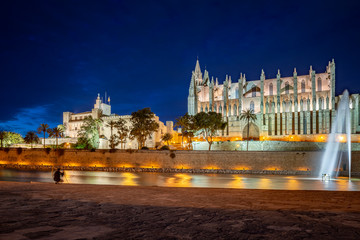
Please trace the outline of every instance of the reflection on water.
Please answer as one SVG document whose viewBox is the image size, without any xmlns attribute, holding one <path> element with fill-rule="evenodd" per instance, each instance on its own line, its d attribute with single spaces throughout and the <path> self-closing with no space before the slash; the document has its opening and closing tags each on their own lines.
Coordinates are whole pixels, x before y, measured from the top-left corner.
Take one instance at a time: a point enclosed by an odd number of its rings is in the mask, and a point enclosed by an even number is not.
<svg viewBox="0 0 360 240">
<path fill-rule="evenodd" d="M 83 184 L 121 185 L 128 186 L 153 186 L 176 187 L 198 187 L 221 188 L 261 189 L 276 189 L 299 190 L 326 190 L 349 191 L 360 191 L 360 179 L 353 179 L 350 183 L 347 178 L 339 178 L 329 181 L 322 181 L 318 179 L 301 176 L 282 176 L 260 175 L 213 174 L 161 173 L 143 173 L 121 172 L 72 171 L 66 171 L 63 178 L 64 183 Z M 51 171 L 12 170 L 6 169 L 0 170 L 0 181 L 41 182 L 53 182 Z"/>
</svg>

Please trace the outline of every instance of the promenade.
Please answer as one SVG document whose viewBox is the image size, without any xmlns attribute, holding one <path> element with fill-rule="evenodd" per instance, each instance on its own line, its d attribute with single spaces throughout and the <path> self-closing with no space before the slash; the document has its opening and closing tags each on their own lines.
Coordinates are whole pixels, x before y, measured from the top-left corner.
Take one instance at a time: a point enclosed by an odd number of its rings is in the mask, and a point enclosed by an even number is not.
<svg viewBox="0 0 360 240">
<path fill-rule="evenodd" d="M 140 187 L 66 184 L 0 182 L 0 239 L 189 239 L 354 239 L 360 239 L 360 192 L 271 190 L 257 190 L 193 188 Z"/>
</svg>

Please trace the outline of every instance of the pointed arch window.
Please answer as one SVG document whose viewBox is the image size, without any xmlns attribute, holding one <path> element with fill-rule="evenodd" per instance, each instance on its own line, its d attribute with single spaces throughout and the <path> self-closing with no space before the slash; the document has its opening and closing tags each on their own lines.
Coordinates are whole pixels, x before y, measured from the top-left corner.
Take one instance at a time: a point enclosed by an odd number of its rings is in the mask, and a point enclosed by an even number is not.
<svg viewBox="0 0 360 240">
<path fill-rule="evenodd" d="M 303 79 L 301 82 L 301 93 L 305 93 L 305 82 Z"/>
<path fill-rule="evenodd" d="M 252 88 L 252 97 L 256 97 L 256 88 L 254 85 Z"/>
<path fill-rule="evenodd" d="M 274 84 L 270 83 L 269 88 L 269 95 L 272 96 L 273 96 L 273 85 Z"/>
<path fill-rule="evenodd" d="M 231 116 L 231 105 L 229 105 L 228 111 L 228 115 Z"/>
<path fill-rule="evenodd" d="M 233 109 L 233 115 L 236 116 L 237 116 L 237 106 L 238 105 L 234 104 Z"/>
<path fill-rule="evenodd" d="M 285 85 L 285 94 L 289 94 L 289 88 L 290 90 L 289 82 L 286 82 Z"/>
<path fill-rule="evenodd" d="M 321 78 L 318 78 L 317 83 L 317 91 L 322 91 L 322 82 Z"/>
<path fill-rule="evenodd" d="M 203 107 L 201 105 L 201 112 L 203 112 Z"/>
<path fill-rule="evenodd" d="M 206 105 L 205 110 L 206 114 L 208 111 L 208 107 Z"/>
<path fill-rule="evenodd" d="M 319 111 L 320 109 L 323 110 L 324 108 L 324 99 L 325 98 L 321 97 L 319 99 Z"/>
<path fill-rule="evenodd" d="M 219 109 L 219 113 L 223 114 L 222 113 L 222 106 L 220 104 Z"/>
<path fill-rule="evenodd" d="M 250 104 L 250 110 L 254 110 L 253 111 L 255 110 L 254 105 L 254 101 L 251 101 Z"/>
</svg>

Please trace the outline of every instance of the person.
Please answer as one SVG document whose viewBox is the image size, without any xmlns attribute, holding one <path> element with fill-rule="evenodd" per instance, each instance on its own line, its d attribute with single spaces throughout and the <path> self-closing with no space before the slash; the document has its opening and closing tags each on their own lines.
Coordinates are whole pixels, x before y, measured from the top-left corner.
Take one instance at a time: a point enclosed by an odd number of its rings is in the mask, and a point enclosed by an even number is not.
<svg viewBox="0 0 360 240">
<path fill-rule="evenodd" d="M 58 184 L 59 182 L 63 182 L 63 180 L 61 180 L 61 176 L 64 176 L 64 172 L 61 172 L 59 167 L 56 172 L 54 174 L 54 178 L 55 184 Z"/>
</svg>

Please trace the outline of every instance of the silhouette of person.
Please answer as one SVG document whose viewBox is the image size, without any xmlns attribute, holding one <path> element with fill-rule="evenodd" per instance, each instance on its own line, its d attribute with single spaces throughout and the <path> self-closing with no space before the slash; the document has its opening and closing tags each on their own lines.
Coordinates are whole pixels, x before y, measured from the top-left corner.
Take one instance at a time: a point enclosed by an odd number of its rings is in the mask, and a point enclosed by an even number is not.
<svg viewBox="0 0 360 240">
<path fill-rule="evenodd" d="M 53 178 L 55 182 L 55 184 L 58 184 L 59 182 L 63 182 L 63 180 L 61 180 L 61 176 L 64 176 L 64 172 L 61 172 L 59 167 L 56 172 L 54 174 L 54 178 Z"/>
</svg>

